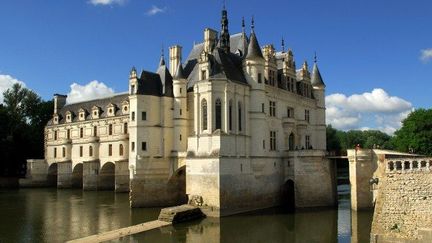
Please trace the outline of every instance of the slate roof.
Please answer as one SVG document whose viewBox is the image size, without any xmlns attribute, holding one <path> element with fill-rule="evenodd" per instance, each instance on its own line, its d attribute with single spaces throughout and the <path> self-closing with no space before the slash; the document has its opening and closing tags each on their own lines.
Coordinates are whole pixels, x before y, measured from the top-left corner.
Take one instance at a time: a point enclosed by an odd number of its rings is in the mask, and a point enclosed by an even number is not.
<svg viewBox="0 0 432 243">
<path fill-rule="evenodd" d="M 73 115 L 72 123 L 78 121 L 78 115 L 81 108 L 86 111 L 86 120 L 91 119 L 92 107 L 96 106 L 100 108 L 99 118 L 104 118 L 108 116 L 106 110 L 108 105 L 112 103 L 117 107 L 115 112 L 116 116 L 122 114 L 121 107 L 122 102 L 125 101 L 129 102 L 129 93 L 121 93 L 109 97 L 82 102 L 67 104 L 58 112 L 59 116 L 59 124 L 64 124 L 66 120 L 66 114 L 69 110 Z M 53 125 L 52 118 L 48 123 L 48 125 Z"/>
<path fill-rule="evenodd" d="M 314 86 L 321 87 L 325 87 L 325 84 L 322 78 L 316 62 L 315 61 L 313 68 L 311 79 L 311 84 Z"/>
</svg>

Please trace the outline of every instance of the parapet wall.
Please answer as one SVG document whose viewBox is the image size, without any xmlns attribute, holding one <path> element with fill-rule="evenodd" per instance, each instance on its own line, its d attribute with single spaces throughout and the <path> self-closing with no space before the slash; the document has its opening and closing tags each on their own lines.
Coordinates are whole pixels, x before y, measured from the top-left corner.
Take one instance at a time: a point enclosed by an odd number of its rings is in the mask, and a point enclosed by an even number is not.
<svg viewBox="0 0 432 243">
<path fill-rule="evenodd" d="M 377 198 L 372 226 L 371 235 L 372 242 L 403 242 L 432 242 L 432 235 L 424 232 L 429 232 L 432 228 L 432 158 L 400 158 L 396 159 L 387 159 L 385 162 L 386 167 L 384 176 L 379 180 L 380 188 Z"/>
</svg>

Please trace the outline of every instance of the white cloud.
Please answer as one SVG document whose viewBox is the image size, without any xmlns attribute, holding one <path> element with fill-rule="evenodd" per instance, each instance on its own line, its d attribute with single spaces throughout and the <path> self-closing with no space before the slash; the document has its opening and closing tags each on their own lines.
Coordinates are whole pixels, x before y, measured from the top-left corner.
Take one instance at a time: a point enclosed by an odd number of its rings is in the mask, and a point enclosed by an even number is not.
<svg viewBox="0 0 432 243">
<path fill-rule="evenodd" d="M 89 100 L 107 97 L 112 95 L 114 94 L 114 90 L 113 89 L 108 87 L 103 83 L 96 80 L 94 80 L 85 85 L 81 85 L 76 83 L 74 83 L 70 86 L 71 90 L 70 91 L 67 95 L 67 103 L 74 103 Z"/>
<path fill-rule="evenodd" d="M 95 5 L 95 6 L 100 5 L 113 5 L 115 4 L 122 5 L 127 1 L 125 0 L 89 0 L 89 3 Z"/>
<path fill-rule="evenodd" d="M 421 53 L 420 60 L 424 62 L 425 63 L 431 60 L 432 60 L 432 48 L 427 48 L 429 49 L 424 49 L 420 51 Z"/>
<path fill-rule="evenodd" d="M 17 79 L 9 75 L 1 75 L 0 73 L 0 103 L 3 103 L 3 94 L 7 89 L 11 88 L 13 84 L 18 83 L 19 83 L 24 87 L 26 86 L 24 82 Z"/>
<path fill-rule="evenodd" d="M 377 88 L 370 92 L 366 92 L 362 94 L 354 94 L 348 97 L 343 94 L 332 94 L 326 97 L 326 103 L 327 109 L 326 111 L 327 123 L 338 129 L 346 130 L 353 129 L 365 130 L 370 129 L 380 130 L 389 134 L 393 134 L 397 129 L 401 127 L 401 121 L 406 118 L 413 108 L 411 103 L 401 98 L 394 96 L 390 96 L 384 89 Z"/>
<path fill-rule="evenodd" d="M 166 8 L 160 8 L 154 5 L 145 13 L 149 16 L 152 16 L 160 13 L 164 13 L 166 10 Z"/>
</svg>

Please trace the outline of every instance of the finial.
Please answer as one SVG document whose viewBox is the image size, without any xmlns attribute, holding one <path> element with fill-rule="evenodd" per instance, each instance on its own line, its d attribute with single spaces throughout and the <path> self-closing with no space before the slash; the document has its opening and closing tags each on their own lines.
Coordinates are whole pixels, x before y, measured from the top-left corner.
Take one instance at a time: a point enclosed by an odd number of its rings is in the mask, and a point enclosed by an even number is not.
<svg viewBox="0 0 432 243">
<path fill-rule="evenodd" d="M 314 59 L 314 63 L 317 63 L 317 55 L 315 50 Z"/>
<path fill-rule="evenodd" d="M 245 32 L 245 21 L 243 16 L 242 19 L 242 31 Z"/>
<path fill-rule="evenodd" d="M 285 50 L 285 46 L 284 39 L 283 36 L 281 40 L 282 51 L 284 54 Z"/>
<path fill-rule="evenodd" d="M 255 20 L 254 22 L 254 17 L 252 14 L 251 27 L 252 32 L 254 32 L 255 25 L 254 24 Z"/>
<path fill-rule="evenodd" d="M 164 57 L 164 46 L 162 43 L 161 48 L 161 57 Z"/>
</svg>

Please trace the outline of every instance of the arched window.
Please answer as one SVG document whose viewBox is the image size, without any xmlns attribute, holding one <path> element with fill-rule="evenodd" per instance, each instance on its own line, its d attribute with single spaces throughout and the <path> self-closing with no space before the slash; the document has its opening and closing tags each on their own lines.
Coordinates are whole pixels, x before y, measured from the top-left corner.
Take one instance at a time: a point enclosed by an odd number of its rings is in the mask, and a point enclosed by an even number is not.
<svg viewBox="0 0 432 243">
<path fill-rule="evenodd" d="M 221 110 L 222 110 L 221 100 L 218 98 L 215 103 L 215 115 L 216 125 L 215 129 L 221 129 L 222 118 L 222 114 Z"/>
<path fill-rule="evenodd" d="M 93 147 L 91 146 L 89 146 L 89 157 L 93 156 Z"/>
<path fill-rule="evenodd" d="M 203 99 L 201 103 L 202 111 L 202 130 L 207 130 L 208 117 L 207 116 L 207 103 L 206 99 Z"/>
<path fill-rule="evenodd" d="M 238 130 L 241 131 L 242 131 L 242 107 L 241 102 L 238 102 Z"/>
<path fill-rule="evenodd" d="M 112 124 L 109 124 L 109 135 L 112 135 L 113 133 L 113 128 Z"/>
<path fill-rule="evenodd" d="M 230 100 L 229 103 L 229 130 L 232 131 L 232 119 L 233 107 L 232 100 Z"/>
<path fill-rule="evenodd" d="M 294 135 L 292 132 L 289 136 L 289 142 L 288 140 L 289 145 L 288 143 L 289 147 L 289 150 L 294 150 L 294 144 L 295 146 L 294 141 Z"/>
<path fill-rule="evenodd" d="M 119 155 L 122 156 L 123 156 L 123 146 L 121 143 L 119 146 Z"/>
</svg>

